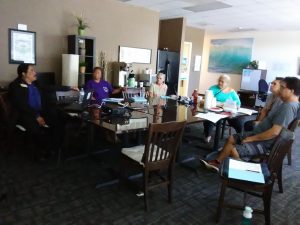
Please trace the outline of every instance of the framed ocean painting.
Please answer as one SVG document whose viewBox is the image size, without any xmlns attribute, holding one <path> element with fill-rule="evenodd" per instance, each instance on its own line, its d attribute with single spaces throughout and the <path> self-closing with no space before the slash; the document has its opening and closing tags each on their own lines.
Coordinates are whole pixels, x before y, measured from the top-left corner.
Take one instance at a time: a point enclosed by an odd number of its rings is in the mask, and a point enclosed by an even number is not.
<svg viewBox="0 0 300 225">
<path fill-rule="evenodd" d="M 208 70 L 209 72 L 224 73 L 237 74 L 241 74 L 243 69 L 247 67 L 247 66 L 251 60 L 252 52 L 253 38 L 240 38 L 238 39 L 212 39 L 211 41 L 209 59 Z"/>
</svg>

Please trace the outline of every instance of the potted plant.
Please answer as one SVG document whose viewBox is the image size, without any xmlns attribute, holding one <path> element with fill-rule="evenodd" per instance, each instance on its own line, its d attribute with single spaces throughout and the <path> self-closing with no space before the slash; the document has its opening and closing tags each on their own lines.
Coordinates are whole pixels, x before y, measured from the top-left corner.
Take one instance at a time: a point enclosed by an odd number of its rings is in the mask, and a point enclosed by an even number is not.
<svg viewBox="0 0 300 225">
<path fill-rule="evenodd" d="M 78 16 L 75 16 L 77 21 L 78 35 L 82 35 L 80 36 L 84 35 L 85 29 L 89 27 L 87 23 L 87 22 L 84 21 L 84 17 L 82 13 Z"/>
<path fill-rule="evenodd" d="M 258 69 L 259 64 L 258 60 L 255 60 L 251 61 L 248 65 L 249 68 L 252 69 Z"/>
<path fill-rule="evenodd" d="M 79 70 L 80 74 L 84 74 L 86 70 L 86 62 L 82 61 L 79 63 Z"/>
</svg>

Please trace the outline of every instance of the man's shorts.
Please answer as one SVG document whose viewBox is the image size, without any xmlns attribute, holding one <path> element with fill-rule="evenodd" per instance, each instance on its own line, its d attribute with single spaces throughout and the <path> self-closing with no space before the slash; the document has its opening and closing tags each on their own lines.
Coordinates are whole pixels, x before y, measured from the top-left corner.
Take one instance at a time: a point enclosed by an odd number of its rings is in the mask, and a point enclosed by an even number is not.
<svg viewBox="0 0 300 225">
<path fill-rule="evenodd" d="M 259 141 L 244 143 L 242 143 L 242 140 L 249 136 L 251 136 L 254 134 L 251 132 L 246 132 L 242 135 L 243 134 L 234 134 L 233 136 L 236 144 L 235 147 L 240 157 L 241 158 L 245 160 L 249 160 L 254 156 L 265 155 L 269 153 L 273 140 L 263 141 Z"/>
</svg>

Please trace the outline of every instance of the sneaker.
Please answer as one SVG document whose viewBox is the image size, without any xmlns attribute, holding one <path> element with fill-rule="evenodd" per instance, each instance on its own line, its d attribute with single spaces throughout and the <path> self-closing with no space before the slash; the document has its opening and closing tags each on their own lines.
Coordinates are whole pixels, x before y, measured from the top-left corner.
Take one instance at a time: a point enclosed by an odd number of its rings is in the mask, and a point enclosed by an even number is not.
<svg viewBox="0 0 300 225">
<path fill-rule="evenodd" d="M 137 193 L 136 196 L 139 197 L 143 197 L 144 196 L 144 192 L 141 191 Z"/>
<path fill-rule="evenodd" d="M 206 168 L 215 172 L 219 173 L 219 168 L 220 164 L 217 160 L 213 160 L 209 161 L 208 162 L 202 159 L 200 159 L 200 161 Z"/>
</svg>

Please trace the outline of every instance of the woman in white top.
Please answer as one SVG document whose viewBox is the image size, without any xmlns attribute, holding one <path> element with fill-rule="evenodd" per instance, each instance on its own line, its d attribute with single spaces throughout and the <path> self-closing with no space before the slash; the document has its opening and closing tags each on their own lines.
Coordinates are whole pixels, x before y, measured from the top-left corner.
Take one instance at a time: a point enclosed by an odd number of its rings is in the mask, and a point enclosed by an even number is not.
<svg viewBox="0 0 300 225">
<path fill-rule="evenodd" d="M 156 83 L 151 84 L 149 92 L 149 96 L 152 97 L 157 97 L 161 96 L 166 95 L 168 86 L 164 83 L 165 79 L 165 74 L 161 73 L 158 73 L 156 77 Z"/>
</svg>

